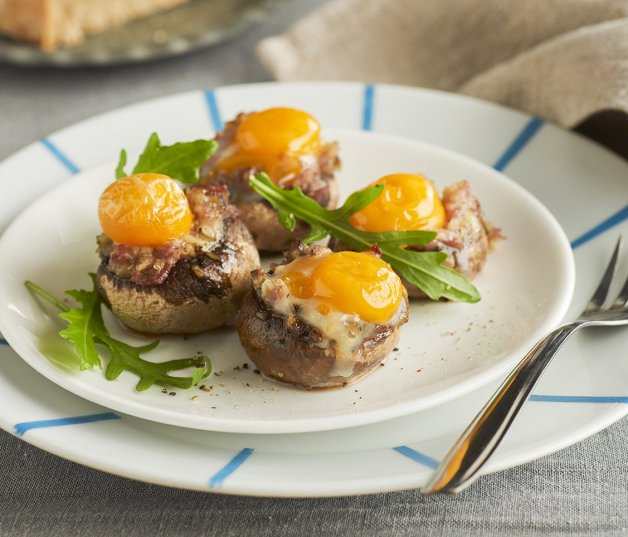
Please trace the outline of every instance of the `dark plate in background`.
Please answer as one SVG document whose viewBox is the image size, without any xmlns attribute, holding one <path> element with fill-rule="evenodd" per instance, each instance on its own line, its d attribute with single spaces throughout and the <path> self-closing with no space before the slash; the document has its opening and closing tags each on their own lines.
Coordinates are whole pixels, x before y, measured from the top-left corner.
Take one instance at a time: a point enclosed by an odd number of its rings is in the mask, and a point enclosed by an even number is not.
<svg viewBox="0 0 628 537">
<path fill-rule="evenodd" d="M 84 43 L 75 47 L 61 49 L 49 53 L 43 52 L 33 45 L 16 41 L 0 35 L 0 61 L 19 65 L 71 67 L 107 65 L 140 62 L 183 54 L 221 42 L 263 18 L 285 0 L 193 0 L 182 6 L 135 21 L 121 27 L 88 37 Z"/>
</svg>

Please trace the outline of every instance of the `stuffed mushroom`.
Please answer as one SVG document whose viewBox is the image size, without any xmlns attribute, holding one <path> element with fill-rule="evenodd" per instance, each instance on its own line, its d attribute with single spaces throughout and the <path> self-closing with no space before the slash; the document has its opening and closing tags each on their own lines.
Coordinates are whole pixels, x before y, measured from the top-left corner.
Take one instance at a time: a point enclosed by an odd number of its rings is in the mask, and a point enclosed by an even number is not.
<svg viewBox="0 0 628 537">
<path fill-rule="evenodd" d="M 233 323 L 242 298 L 248 286 L 250 271 L 259 267 L 259 256 L 249 232 L 240 219 L 236 208 L 228 203 L 227 188 L 216 185 L 198 185 L 182 190 L 175 181 L 161 174 L 138 174 L 117 181 L 106 189 L 99 201 L 99 217 L 104 233 L 98 237 L 98 252 L 101 262 L 97 272 L 97 284 L 102 297 L 113 313 L 124 325 L 138 332 L 149 334 L 192 334 Z"/>
<path fill-rule="evenodd" d="M 241 342 L 248 355 L 262 373 L 269 378 L 304 388 L 326 388 L 344 386 L 357 380 L 375 369 L 398 342 L 400 326 L 408 321 L 408 304 L 406 291 L 396 273 L 374 253 L 334 252 L 323 246 L 306 246 L 301 244 L 286 252 L 285 264 L 273 266 L 269 272 L 257 270 L 252 273 L 251 286 L 245 297 L 237 319 L 237 327 Z"/>
<path fill-rule="evenodd" d="M 407 248 L 419 251 L 441 251 L 448 254 L 444 264 L 470 279 L 481 271 L 495 242 L 503 237 L 500 231 L 492 226 L 484 216 L 479 201 L 472 191 L 468 181 L 460 181 L 444 188 L 442 198 L 438 194 L 432 182 L 422 176 L 413 174 L 391 174 L 381 178 L 369 186 L 380 184 L 384 186 L 383 193 L 369 205 L 351 216 L 350 223 L 359 230 L 373 232 L 383 232 L 417 230 L 429 230 L 437 232 L 435 239 L 426 245 L 408 245 Z M 425 297 L 424 293 L 416 286 L 404 281 L 410 297 Z M 347 246 L 333 238 L 329 246 L 336 251 L 346 250 Z"/>
<path fill-rule="evenodd" d="M 326 208 L 334 208 L 338 200 L 338 189 L 334 175 L 340 166 L 337 142 L 325 143 L 320 140 L 320 126 L 316 119 L 304 111 L 288 108 L 272 108 L 258 112 L 238 115 L 234 120 L 227 123 L 224 131 L 217 135 L 218 149 L 201 169 L 202 182 L 213 184 L 226 184 L 229 189 L 231 202 L 236 205 L 243 220 L 252 234 L 259 250 L 269 252 L 283 252 L 294 239 L 303 238 L 307 233 L 307 227 L 300 223 L 292 233 L 282 226 L 274 209 L 250 188 L 248 181 L 252 173 L 265 172 L 275 184 L 283 188 L 299 188 L 307 195 Z"/>
</svg>

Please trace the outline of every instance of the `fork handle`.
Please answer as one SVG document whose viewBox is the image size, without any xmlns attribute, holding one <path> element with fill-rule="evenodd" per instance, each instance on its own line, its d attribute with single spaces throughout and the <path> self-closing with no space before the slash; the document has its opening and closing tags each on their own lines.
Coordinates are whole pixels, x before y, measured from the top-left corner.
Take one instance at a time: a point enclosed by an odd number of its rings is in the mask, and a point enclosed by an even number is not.
<svg viewBox="0 0 628 537">
<path fill-rule="evenodd" d="M 480 470 L 490 457 L 503 438 L 524 404 L 533 388 L 556 353 L 568 337 L 583 325 L 580 321 L 557 327 L 537 343 L 519 363 L 452 446 L 447 454 L 436 470 L 430 482 L 421 490 L 426 495 L 440 492 L 455 493 L 464 489 L 476 479 Z"/>
</svg>

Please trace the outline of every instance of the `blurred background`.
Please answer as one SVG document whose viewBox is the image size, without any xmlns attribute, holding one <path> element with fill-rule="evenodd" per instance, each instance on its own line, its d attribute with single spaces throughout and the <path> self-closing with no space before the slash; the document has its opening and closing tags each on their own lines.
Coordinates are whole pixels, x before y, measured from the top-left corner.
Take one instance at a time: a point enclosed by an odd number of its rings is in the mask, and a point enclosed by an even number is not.
<svg viewBox="0 0 628 537">
<path fill-rule="evenodd" d="M 146 99 L 193 89 L 272 80 L 351 80 L 398 83 L 458 92 L 503 104 L 582 132 L 628 158 L 628 3 L 624 0 L 553 0 L 525 0 L 513 11 L 511 1 L 469 0 L 463 3 L 437 0 L 255 0 L 25 0 L 0 0 L 0 79 L 0 119 L 14 131 L 0 147 L 0 157 L 6 157 L 21 146 L 86 117 Z"/>
<path fill-rule="evenodd" d="M 190 4 L 90 37 L 81 45 L 48 52 L 40 51 L 36 45 L 11 39 L 5 35 L 0 39 L 0 120 L 3 125 L 10 125 L 13 134 L 4 138 L 0 148 L 0 158 L 5 158 L 25 145 L 76 121 L 135 102 L 183 91 L 222 85 L 273 80 L 272 76 L 256 57 L 255 47 L 262 38 L 282 32 L 292 23 L 323 4 L 326 0 L 275 0 L 269 1 L 193 0 Z M 188 19 L 187 12 L 192 5 L 206 3 L 220 12 L 218 22 L 206 22 L 213 17 L 206 9 L 200 10 L 206 18 L 205 27 L 195 24 L 182 30 L 176 12 L 184 11 L 183 26 Z M 125 34 L 134 32 L 139 25 L 143 34 L 131 44 Z M 102 54 L 104 49 L 113 51 L 111 56 Z M 169 41 L 175 43 L 173 50 L 167 47 Z"/>
</svg>

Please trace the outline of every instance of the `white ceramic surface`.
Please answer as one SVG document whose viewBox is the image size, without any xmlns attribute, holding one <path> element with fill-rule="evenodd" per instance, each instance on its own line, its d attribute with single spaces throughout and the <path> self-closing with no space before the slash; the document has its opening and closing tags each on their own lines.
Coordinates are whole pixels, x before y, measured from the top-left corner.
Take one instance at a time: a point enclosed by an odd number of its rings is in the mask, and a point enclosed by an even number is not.
<svg viewBox="0 0 628 537">
<path fill-rule="evenodd" d="M 162 338 L 162 344 L 146 358 L 156 361 L 207 353 L 215 371 L 204 383 L 212 387 L 212 392 L 200 392 L 194 401 L 184 389 L 175 398 L 164 394 L 159 385 L 139 394 L 133 389 L 138 377 L 126 372 L 115 382 L 107 381 L 99 368 L 83 372 L 58 365 L 54 356 L 62 346 L 54 332 L 65 325 L 46 315 L 24 286 L 24 280 L 31 280 L 58 297 L 75 287 L 91 288 L 88 272 L 95 272 L 99 262 L 94 245 L 98 232 L 97 205 L 100 194 L 112 180 L 114 162 L 82 173 L 43 196 L 16 219 L 0 240 L 0 302 L 10 307 L 0 310 L 0 330 L 13 349 L 45 377 L 78 395 L 118 411 L 169 424 L 208 430 L 247 433 L 291 433 L 347 427 L 391 418 L 420 410 L 461 395 L 491 380 L 512 367 L 522 353 L 562 319 L 570 302 L 574 279 L 573 257 L 568 241 L 557 222 L 541 204 L 518 185 L 491 168 L 449 151 L 416 142 L 369 132 L 328 130 L 325 135 L 340 144 L 344 167 L 338 178 L 343 197 L 390 172 L 421 172 L 433 179 L 439 189 L 463 178 L 468 180 L 487 214 L 508 238 L 499 243 L 476 282 L 483 299 L 477 304 L 413 301 L 409 321 L 402 329 L 397 351 L 367 379 L 343 389 L 307 391 L 276 383 L 254 373 L 255 365 L 249 362 L 234 329 L 223 329 L 192 337 Z M 140 346 L 153 340 L 123 332 L 118 336 Z M 38 252 L 38 262 L 33 264 L 32 251 Z M 119 326 L 109 318 L 111 330 Z"/>
<path fill-rule="evenodd" d="M 0 227 L 4 229 L 15 216 L 41 194 L 70 177 L 70 170 L 89 169 L 114 160 L 121 145 L 137 152 L 152 129 L 164 133 L 164 141 L 207 135 L 217 121 L 217 111 L 226 119 L 238 111 L 282 104 L 308 109 L 330 128 L 356 129 L 360 126 L 449 148 L 498 167 L 541 200 L 557 218 L 575 248 L 576 286 L 568 317 L 580 310 L 593 290 L 619 232 L 627 233 L 628 167 L 626 163 L 588 140 L 506 109 L 467 98 L 436 92 L 389 86 L 366 87 L 360 84 L 269 84 L 218 89 L 214 92 L 194 92 L 143 103 L 107 114 L 60 131 L 39 144 L 28 147 L 0 165 Z M 205 432 L 160 424 L 112 412 L 72 394 L 39 375 L 4 344 L 0 348 L 0 426 L 42 448 L 81 463 L 121 475 L 172 486 L 239 494 L 294 496 L 317 496 L 366 493 L 420 486 L 426 480 L 430 470 L 491 391 L 493 383 L 436 407 L 385 422 L 332 431 L 276 435 Z M 564 447 L 603 428 L 628 413 L 626 330 L 594 330 L 575 336 L 552 364 L 517 422 L 486 468 L 488 472 L 512 466 Z"/>
</svg>

